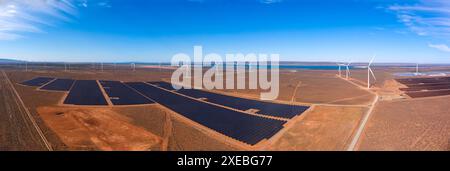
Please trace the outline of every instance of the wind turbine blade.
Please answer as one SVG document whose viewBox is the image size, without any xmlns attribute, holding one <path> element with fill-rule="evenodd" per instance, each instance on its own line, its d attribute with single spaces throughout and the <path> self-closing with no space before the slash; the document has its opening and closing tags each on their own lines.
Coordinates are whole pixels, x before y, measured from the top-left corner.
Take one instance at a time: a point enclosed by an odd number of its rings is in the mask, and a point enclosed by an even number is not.
<svg viewBox="0 0 450 171">
<path fill-rule="evenodd" d="M 375 54 L 371 59 L 368 65 L 369 66 L 373 63 L 374 59 L 376 56 Z"/>
<path fill-rule="evenodd" d="M 371 74 L 374 79 L 375 81 L 376 79 L 375 75 L 371 69 L 372 68 L 368 68 Z"/>
</svg>

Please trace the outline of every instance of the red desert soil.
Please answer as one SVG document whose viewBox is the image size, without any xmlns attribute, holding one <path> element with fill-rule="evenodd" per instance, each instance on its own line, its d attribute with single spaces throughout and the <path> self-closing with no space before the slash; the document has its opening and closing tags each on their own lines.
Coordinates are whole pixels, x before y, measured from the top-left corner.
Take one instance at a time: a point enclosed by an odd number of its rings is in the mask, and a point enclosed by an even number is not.
<svg viewBox="0 0 450 171">
<path fill-rule="evenodd" d="M 45 122 L 71 150 L 149 150 L 157 148 L 161 142 L 161 138 L 149 132 L 142 128 L 133 125 L 129 123 L 129 119 L 107 108 L 82 108 L 60 107 L 39 107 L 37 110 L 39 114 Z"/>
<path fill-rule="evenodd" d="M 272 150 L 294 151 L 303 150 L 345 150 L 348 143 L 361 118 L 362 114 L 367 108 L 355 107 L 319 106 L 317 106 L 307 114 L 306 112 L 304 117 L 294 122 L 291 128 L 281 135 L 280 139 L 277 140 L 267 149 Z"/>
<path fill-rule="evenodd" d="M 362 137 L 359 150 L 450 150 L 450 114 L 448 109 L 450 105 L 450 96 L 438 97 L 418 99 L 413 99 L 397 101 L 382 101 L 378 103 L 367 125 Z"/>
</svg>

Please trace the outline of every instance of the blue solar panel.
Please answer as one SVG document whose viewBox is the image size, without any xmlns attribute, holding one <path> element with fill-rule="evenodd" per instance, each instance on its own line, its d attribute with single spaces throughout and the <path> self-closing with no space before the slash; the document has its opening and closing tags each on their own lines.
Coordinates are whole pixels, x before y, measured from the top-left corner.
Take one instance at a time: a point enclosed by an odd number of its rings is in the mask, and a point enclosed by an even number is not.
<svg viewBox="0 0 450 171">
<path fill-rule="evenodd" d="M 104 97 L 102 92 L 101 92 L 100 88 L 95 80 L 76 80 L 74 84 L 64 102 L 64 104 L 85 105 L 107 105 L 107 102 Z"/>
<path fill-rule="evenodd" d="M 302 113 L 310 107 L 306 106 L 293 105 L 285 104 L 273 103 L 242 98 L 224 95 L 195 89 L 181 89 L 176 92 L 192 97 L 197 98 L 206 98 L 206 101 L 244 111 L 251 109 L 255 109 L 260 110 L 256 113 L 264 115 L 280 117 L 285 118 L 291 118 Z"/>
<path fill-rule="evenodd" d="M 192 120 L 216 131 L 223 134 L 246 143 L 253 145 L 266 138 L 268 139 L 281 129 L 286 121 L 275 120 L 251 115 L 236 111 L 216 106 L 176 94 L 141 82 L 128 82 L 127 85 L 140 92 L 146 96 L 156 101 L 160 104 Z"/>
<path fill-rule="evenodd" d="M 399 82 L 403 84 L 407 84 L 409 87 L 410 83 L 413 87 L 416 84 L 427 84 L 444 83 L 449 83 L 450 81 L 450 77 L 433 77 L 431 78 L 412 78 L 396 79 Z"/>
<path fill-rule="evenodd" d="M 103 87 L 105 91 L 110 98 L 111 102 L 115 105 L 127 105 L 142 104 L 146 104 L 155 103 L 137 92 L 132 89 L 128 87 L 124 84 L 118 81 L 100 81 L 100 83 Z"/>
<path fill-rule="evenodd" d="M 44 90 L 61 91 L 69 91 L 74 82 L 74 80 L 70 79 L 55 79 L 57 80 L 53 81 L 46 85 L 40 88 L 40 89 Z"/>
<path fill-rule="evenodd" d="M 43 85 L 53 80 L 55 78 L 45 77 L 39 77 L 32 79 L 21 83 L 22 85 L 33 86 L 38 86 L 38 87 Z"/>
<path fill-rule="evenodd" d="M 415 91 L 432 90 L 437 90 L 450 89 L 450 82 L 449 84 L 435 85 L 421 86 L 405 88 L 398 88 L 402 91 Z"/>
<path fill-rule="evenodd" d="M 149 83 L 156 86 L 169 90 L 175 90 L 172 85 L 172 84 L 166 82 L 160 81 L 156 81 L 158 82 L 147 82 Z"/>
<path fill-rule="evenodd" d="M 436 91 L 427 91 L 419 92 L 421 91 L 415 92 L 406 92 L 407 95 L 413 98 L 429 97 L 438 96 L 443 96 L 450 95 L 450 90 L 438 90 Z"/>
</svg>

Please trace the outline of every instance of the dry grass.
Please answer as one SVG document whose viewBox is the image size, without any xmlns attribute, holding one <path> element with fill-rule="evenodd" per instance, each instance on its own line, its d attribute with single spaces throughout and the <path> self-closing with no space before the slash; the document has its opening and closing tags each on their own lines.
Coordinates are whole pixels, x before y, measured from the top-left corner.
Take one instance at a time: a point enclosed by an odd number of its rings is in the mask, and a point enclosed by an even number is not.
<svg viewBox="0 0 450 171">
<path fill-rule="evenodd" d="M 419 99 L 415 99 L 396 101 L 382 101 L 377 105 L 371 118 L 368 123 L 363 135 L 359 149 L 362 150 L 449 150 L 450 130 L 450 117 L 449 113 L 450 97 L 443 97 Z"/>
<path fill-rule="evenodd" d="M 345 150 L 346 147 L 364 112 L 367 108 L 353 107 L 319 106 L 316 106 L 315 109 L 310 112 L 305 114 L 304 118 L 303 118 L 297 122 L 282 135 L 283 136 L 268 148 L 271 150 L 277 150 L 294 151 L 305 150 L 309 151 L 324 150 Z"/>
</svg>

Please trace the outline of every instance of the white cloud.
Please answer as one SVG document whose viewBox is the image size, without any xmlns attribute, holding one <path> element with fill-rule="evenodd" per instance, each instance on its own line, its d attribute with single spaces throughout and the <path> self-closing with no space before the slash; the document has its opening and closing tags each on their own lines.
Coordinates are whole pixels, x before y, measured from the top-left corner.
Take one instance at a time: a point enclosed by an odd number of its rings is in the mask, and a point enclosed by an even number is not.
<svg viewBox="0 0 450 171">
<path fill-rule="evenodd" d="M 112 7 L 110 1 L 108 0 L 88 0 L 90 1 L 86 0 L 76 0 L 78 1 L 77 5 L 80 7 L 86 8 L 91 7 L 95 7 L 110 8 Z"/>
<path fill-rule="evenodd" d="M 447 45 L 443 44 L 430 44 L 429 42 L 428 46 L 432 48 L 438 49 L 438 50 L 446 52 L 450 52 L 450 49 Z"/>
<path fill-rule="evenodd" d="M 34 33 L 44 32 L 38 27 L 44 25 L 49 26 L 54 26 L 49 20 L 54 19 L 65 21 L 72 21 L 72 17 L 77 15 L 76 9 L 73 4 L 72 0 L 4 0 L 0 2 L 0 40 L 14 40 L 23 37 L 20 33 L 31 32 L 36 32 Z"/>
<path fill-rule="evenodd" d="M 389 10 L 396 12 L 399 21 L 409 28 L 413 32 L 421 36 L 428 36 L 443 37 L 446 39 L 450 38 L 450 1 L 446 0 L 435 0 L 431 1 L 421 1 L 420 3 L 409 5 L 393 5 L 388 7 Z"/>
<path fill-rule="evenodd" d="M 97 3 L 98 6 L 106 8 L 111 8 L 112 7 L 110 3 L 108 2 L 110 1 L 105 1 Z"/>
<path fill-rule="evenodd" d="M 253 0 L 256 2 L 260 1 L 258 2 L 265 4 L 270 4 L 279 3 L 283 1 L 284 0 Z M 201 3 L 205 2 L 207 0 L 186 0 L 190 2 Z"/>
<path fill-rule="evenodd" d="M 282 2 L 282 0 L 260 0 L 261 3 L 267 4 L 271 4 L 278 3 Z"/>
<path fill-rule="evenodd" d="M 78 5 L 82 7 L 88 8 L 86 7 L 88 7 L 88 3 L 87 0 L 81 0 Z"/>
<path fill-rule="evenodd" d="M 23 37 L 17 34 L 2 32 L 0 30 L 0 40 L 15 40 L 21 38 Z"/>
</svg>

